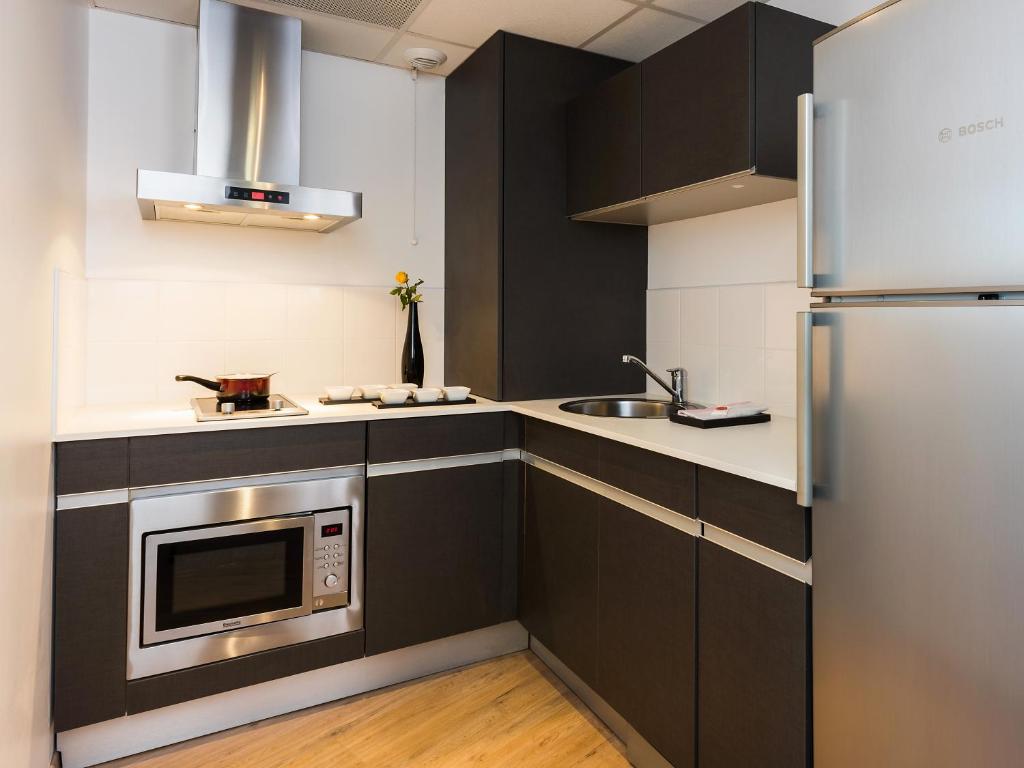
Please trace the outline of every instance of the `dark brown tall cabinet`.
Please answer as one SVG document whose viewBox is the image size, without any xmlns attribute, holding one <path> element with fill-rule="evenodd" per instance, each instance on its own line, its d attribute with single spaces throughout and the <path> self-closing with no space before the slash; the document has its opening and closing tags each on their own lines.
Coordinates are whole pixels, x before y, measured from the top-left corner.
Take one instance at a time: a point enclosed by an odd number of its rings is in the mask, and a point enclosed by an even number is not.
<svg viewBox="0 0 1024 768">
<path fill-rule="evenodd" d="M 609 227 L 568 220 L 566 208 L 567 149 L 566 102 L 627 67 L 628 62 L 498 31 L 446 79 L 446 166 L 445 381 L 469 386 L 487 398 L 509 400 L 640 391 L 644 386 L 641 372 L 620 362 L 621 354 L 645 349 L 646 229 L 626 226 Z"/>
</svg>

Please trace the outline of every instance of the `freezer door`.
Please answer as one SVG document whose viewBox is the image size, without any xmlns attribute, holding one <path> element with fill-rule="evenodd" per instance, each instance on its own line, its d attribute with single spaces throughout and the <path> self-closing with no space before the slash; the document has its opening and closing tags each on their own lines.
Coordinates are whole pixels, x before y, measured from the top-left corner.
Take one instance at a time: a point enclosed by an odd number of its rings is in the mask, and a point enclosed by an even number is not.
<svg viewBox="0 0 1024 768">
<path fill-rule="evenodd" d="M 815 312 L 813 338 L 814 507 L 813 680 L 815 765 L 827 768 L 951 768 L 1024 765 L 1024 353 L 1024 306 L 851 308 Z"/>
<path fill-rule="evenodd" d="M 814 56 L 814 269 L 819 292 L 906 290 L 928 292 L 1001 286 L 1024 287 L 1024 65 L 1024 3 L 1019 0 L 901 0 L 817 43 Z"/>
</svg>

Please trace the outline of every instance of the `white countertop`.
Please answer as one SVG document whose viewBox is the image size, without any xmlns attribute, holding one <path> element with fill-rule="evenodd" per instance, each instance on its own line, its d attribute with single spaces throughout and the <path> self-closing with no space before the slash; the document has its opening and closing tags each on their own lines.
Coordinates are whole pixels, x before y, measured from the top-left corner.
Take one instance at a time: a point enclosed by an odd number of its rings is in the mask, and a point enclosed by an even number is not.
<svg viewBox="0 0 1024 768">
<path fill-rule="evenodd" d="M 161 434 L 260 428 L 488 412 L 511 411 L 772 485 L 791 490 L 796 489 L 796 425 L 793 419 L 774 416 L 770 423 L 703 430 L 673 423 L 667 420 L 601 418 L 567 413 L 557 407 L 568 399 L 496 403 L 473 395 L 476 404 L 398 409 L 378 409 L 368 404 L 322 405 L 315 395 L 290 398 L 309 411 L 309 415 L 207 422 L 197 422 L 189 404 L 166 404 L 83 408 L 59 420 L 54 437 L 56 442 Z"/>
</svg>

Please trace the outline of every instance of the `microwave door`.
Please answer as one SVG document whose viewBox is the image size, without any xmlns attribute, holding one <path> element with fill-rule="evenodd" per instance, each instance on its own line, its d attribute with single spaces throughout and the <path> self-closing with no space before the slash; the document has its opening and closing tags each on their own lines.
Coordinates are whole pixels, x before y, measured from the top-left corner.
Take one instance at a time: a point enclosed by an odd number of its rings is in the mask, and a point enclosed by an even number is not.
<svg viewBox="0 0 1024 768">
<path fill-rule="evenodd" d="M 813 202 L 813 263 L 817 293 L 941 293 L 964 289 L 1024 287 L 1024 218 L 1021 214 L 1024 197 L 1024 93 L 1011 74 L 1024 70 L 1024 52 L 1019 35 L 1024 23 L 1024 4 L 1019 0 L 985 0 L 984 4 L 955 0 L 900 0 L 819 41 L 814 48 Z"/>
<path fill-rule="evenodd" d="M 142 645 L 150 645 L 308 615 L 312 612 L 313 591 L 308 556 L 313 544 L 313 520 L 309 515 L 148 534 L 144 540 L 144 569 Z"/>
</svg>

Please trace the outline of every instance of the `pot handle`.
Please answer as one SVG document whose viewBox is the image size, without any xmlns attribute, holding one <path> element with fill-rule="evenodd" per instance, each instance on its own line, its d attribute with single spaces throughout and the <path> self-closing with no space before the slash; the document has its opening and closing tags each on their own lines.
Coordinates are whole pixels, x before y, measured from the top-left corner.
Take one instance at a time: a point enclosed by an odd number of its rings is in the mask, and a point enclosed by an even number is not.
<svg viewBox="0 0 1024 768">
<path fill-rule="evenodd" d="M 176 375 L 175 380 L 179 382 L 193 382 L 209 389 L 219 392 L 221 391 L 221 384 L 218 382 L 189 375 Z"/>
</svg>

